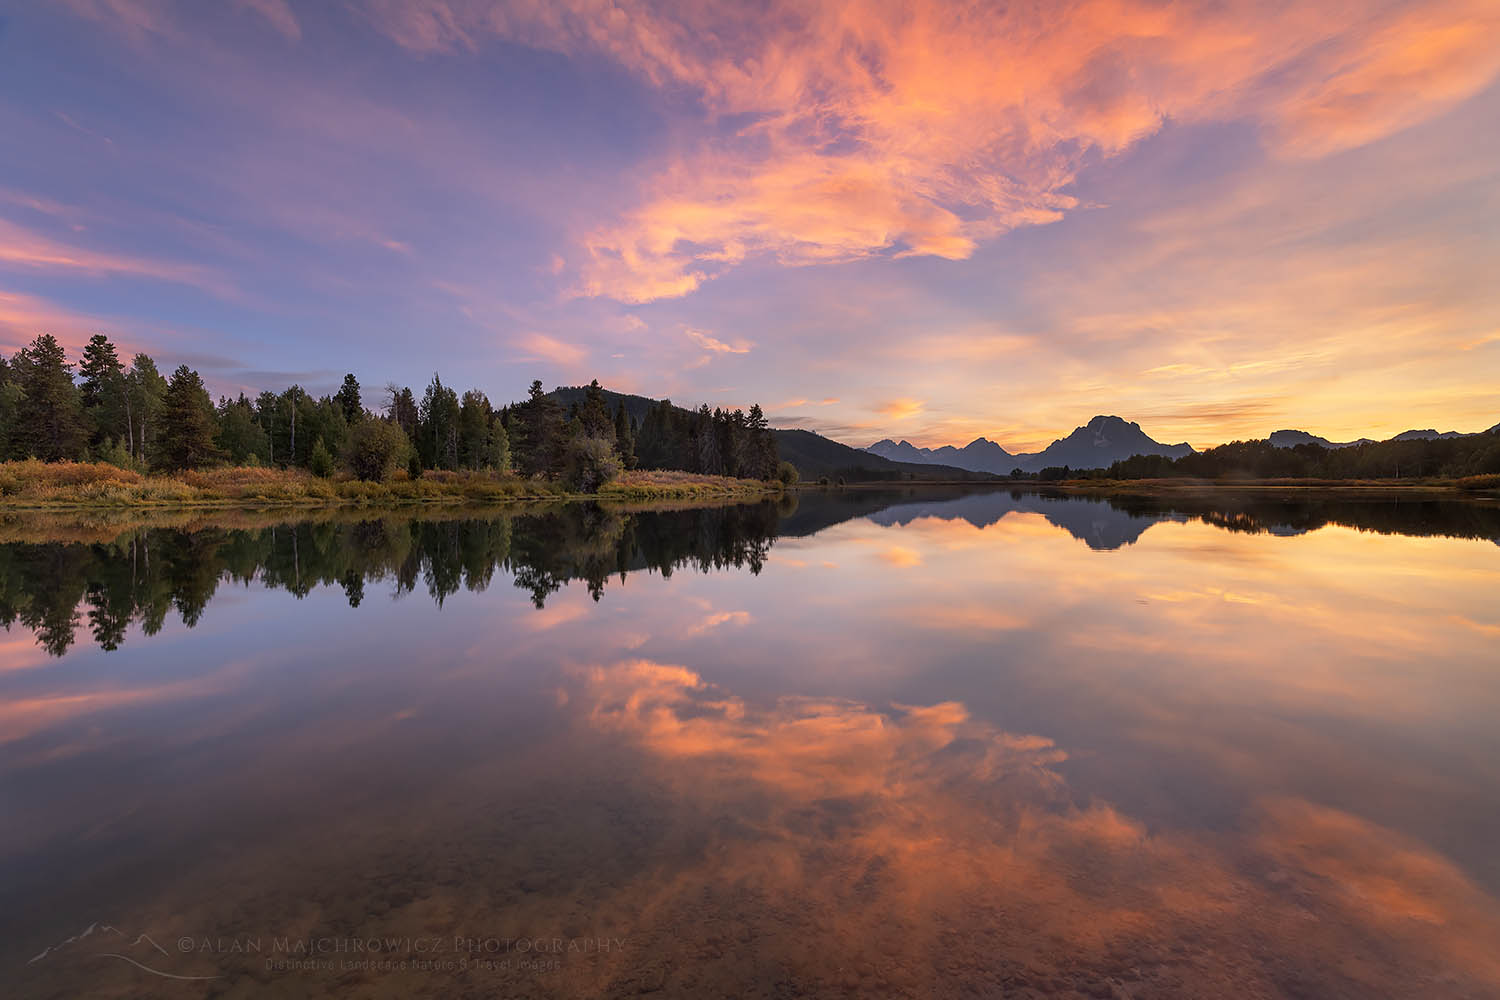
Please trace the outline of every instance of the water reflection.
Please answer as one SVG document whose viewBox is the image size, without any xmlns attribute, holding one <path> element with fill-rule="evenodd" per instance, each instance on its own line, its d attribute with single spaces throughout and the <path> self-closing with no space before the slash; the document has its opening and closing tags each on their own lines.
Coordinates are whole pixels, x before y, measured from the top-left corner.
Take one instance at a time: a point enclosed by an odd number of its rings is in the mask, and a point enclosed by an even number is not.
<svg viewBox="0 0 1500 1000">
<path fill-rule="evenodd" d="M 1081 501 L 1007 492 L 943 495 L 897 490 L 806 495 L 795 505 L 647 513 L 586 507 L 417 518 L 346 513 L 285 525 L 271 514 L 139 524 L 5 524 L 3 601 L 17 623 L 0 659 L 0 971 L 15 996 L 130 996 L 160 993 L 160 981 L 103 949 L 170 973 L 184 995 L 566 996 L 1500 996 L 1499 658 L 1500 575 L 1493 507 Z M 367 937 L 457 939 L 594 942 L 545 966 L 287 970 L 196 943 Z M 82 638 L 102 606 L 123 626 Z"/>
<path fill-rule="evenodd" d="M 1196 519 L 1226 530 L 1291 536 L 1334 524 L 1385 533 L 1485 538 L 1500 544 L 1500 505 L 1446 501 L 1357 502 L 1121 497 L 1094 499 L 1018 491 L 940 492 L 894 489 L 814 494 L 773 503 L 631 513 L 582 503 L 477 515 L 470 513 L 365 515 L 347 511 L 284 524 L 279 514 L 234 515 L 171 527 L 80 525 L 48 518 L 12 519 L 0 548 L 0 624 L 29 627 L 42 647 L 56 656 L 68 651 L 82 625 L 102 649 L 117 649 L 134 622 L 147 637 L 158 633 L 172 610 L 190 627 L 198 622 L 221 584 L 254 582 L 301 597 L 322 586 L 342 587 L 352 608 L 364 602 L 367 584 L 386 584 L 394 597 L 422 588 L 439 605 L 458 590 L 483 591 L 501 570 L 542 609 L 550 596 L 575 579 L 597 600 L 610 578 L 644 570 L 668 576 L 676 569 L 746 568 L 758 574 L 776 537 L 803 537 L 861 516 L 883 526 L 910 524 L 920 519 L 959 520 L 983 529 L 1010 515 L 1035 514 L 1098 551 L 1134 544 L 1151 525 Z M 915 555 L 897 548 L 886 551 L 886 560 L 897 567 Z"/>
</svg>

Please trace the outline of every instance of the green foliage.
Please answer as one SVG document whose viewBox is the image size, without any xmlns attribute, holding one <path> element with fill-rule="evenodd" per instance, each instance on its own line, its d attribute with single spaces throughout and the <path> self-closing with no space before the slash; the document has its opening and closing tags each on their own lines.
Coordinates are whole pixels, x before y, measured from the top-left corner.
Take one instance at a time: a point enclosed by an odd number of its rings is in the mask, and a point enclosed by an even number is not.
<svg viewBox="0 0 1500 1000">
<path fill-rule="evenodd" d="M 584 493 L 594 493 L 620 473 L 622 467 L 611 440 L 601 437 L 582 435 L 572 440 L 567 447 L 564 481 L 571 490 Z"/>
<path fill-rule="evenodd" d="M 316 476 L 322 479 L 331 478 L 335 469 L 335 463 L 332 455 L 324 444 L 321 438 L 316 441 L 311 453 L 309 463 L 309 470 Z"/>
<path fill-rule="evenodd" d="M 409 440 L 399 427 L 392 421 L 377 419 L 361 420 L 352 430 L 344 458 L 351 474 L 362 480 L 381 482 L 389 480 L 397 469 L 404 467 L 410 457 L 414 457 Z"/>
<path fill-rule="evenodd" d="M 221 399 L 217 413 L 216 445 L 231 464 L 246 465 L 264 461 L 269 458 L 269 439 L 258 420 L 255 406 L 242 394 L 235 400 Z"/>
<path fill-rule="evenodd" d="M 778 466 L 776 479 L 783 485 L 788 487 L 794 486 L 799 482 L 800 476 L 796 467 L 789 462 L 781 461 Z"/>
<path fill-rule="evenodd" d="M 138 353 L 133 359 L 131 369 L 127 375 L 127 397 L 132 423 L 131 433 L 135 442 L 131 450 L 138 461 L 149 464 L 152 460 L 165 404 L 167 381 L 159 372 L 152 358 L 144 353 Z"/>
<path fill-rule="evenodd" d="M 562 470 L 565 444 L 561 408 L 545 394 L 540 380 L 534 380 L 529 390 L 528 399 L 512 408 L 509 427 L 511 433 L 510 444 L 513 463 L 522 476 L 555 476 Z"/>
<path fill-rule="evenodd" d="M 442 384 L 435 372 L 433 378 L 424 394 L 419 410 L 416 444 L 423 468 L 452 469 L 459 468 L 459 442 L 461 406 L 456 391 Z"/>
<path fill-rule="evenodd" d="M 182 364 L 177 368 L 168 384 L 164 400 L 160 443 L 153 461 L 154 467 L 165 470 L 180 470 L 197 468 L 217 460 L 221 456 L 215 444 L 214 410 L 208 394 L 197 372 Z"/>
<path fill-rule="evenodd" d="M 332 397 L 343 415 L 346 422 L 351 425 L 362 418 L 364 414 L 361 398 L 360 385 L 354 374 L 345 374 L 341 389 Z"/>
<path fill-rule="evenodd" d="M 19 458 L 32 456 L 48 462 L 81 458 L 88 436 L 79 392 L 73 383 L 71 367 L 59 342 L 52 335 L 42 334 L 15 354 L 10 364 L 11 378 L 19 389 L 11 444 L 12 456 Z"/>
<path fill-rule="evenodd" d="M 113 344 L 103 334 L 95 334 L 83 349 L 83 360 L 80 366 L 81 383 L 80 394 L 91 442 L 97 446 L 112 437 L 120 437 L 128 440 L 130 435 L 129 418 L 129 403 L 125 371 Z"/>
<path fill-rule="evenodd" d="M 1500 433 L 1493 431 L 1449 439 L 1388 440 L 1332 449 L 1309 443 L 1289 448 L 1276 447 L 1266 440 L 1238 441 L 1173 460 L 1158 456 L 1136 456 L 1091 474 L 1087 478 L 1129 479 L 1189 477 L 1215 479 L 1250 479 L 1313 478 L 1330 480 L 1433 477 L 1454 478 L 1500 473 Z"/>
</svg>

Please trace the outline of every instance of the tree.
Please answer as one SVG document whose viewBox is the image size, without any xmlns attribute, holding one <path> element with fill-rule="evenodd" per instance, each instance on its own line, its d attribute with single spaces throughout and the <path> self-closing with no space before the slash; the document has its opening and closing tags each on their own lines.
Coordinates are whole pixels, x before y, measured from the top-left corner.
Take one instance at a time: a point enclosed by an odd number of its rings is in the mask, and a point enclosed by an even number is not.
<svg viewBox="0 0 1500 1000">
<path fill-rule="evenodd" d="M 242 393 L 237 400 L 221 399 L 218 409 L 216 443 L 218 448 L 232 464 L 241 465 L 254 461 L 269 462 L 269 440 L 257 419 L 256 409 Z"/>
<path fill-rule="evenodd" d="M 427 468 L 456 469 L 458 465 L 458 444 L 460 405 L 456 391 L 442 384 L 435 372 L 432 381 L 426 389 L 419 411 L 417 439 L 417 447 L 423 466 Z"/>
<path fill-rule="evenodd" d="M 586 389 L 584 404 L 579 409 L 578 416 L 583 432 L 587 436 L 614 440 L 614 426 L 610 416 L 600 383 L 595 378 Z"/>
<path fill-rule="evenodd" d="M 309 469 L 312 473 L 320 478 L 328 478 L 333 474 L 335 467 L 334 458 L 320 437 L 316 441 L 310 454 Z"/>
<path fill-rule="evenodd" d="M 377 419 L 361 420 L 352 428 L 345 454 L 345 462 L 351 474 L 360 479 L 379 482 L 389 479 L 400 468 L 405 466 L 412 449 L 409 439 L 394 421 Z"/>
<path fill-rule="evenodd" d="M 16 418 L 22 392 L 13 379 L 11 366 L 0 356 L 0 461 L 12 455 L 11 444 L 16 425 Z"/>
<path fill-rule="evenodd" d="M 584 435 L 572 439 L 567 448 L 564 479 L 569 488 L 582 493 L 597 493 L 600 487 L 618 475 L 621 467 L 612 442 L 609 438 Z"/>
<path fill-rule="evenodd" d="M 79 392 L 73 382 L 71 366 L 67 363 L 64 349 L 52 335 L 42 333 L 29 346 L 18 351 L 11 362 L 12 377 L 22 393 L 17 401 L 16 424 L 13 430 L 12 455 L 24 458 L 32 455 L 45 461 L 76 460 L 82 458 L 87 436 Z"/>
<path fill-rule="evenodd" d="M 352 425 L 364 415 L 360 392 L 360 385 L 354 374 L 350 373 L 345 375 L 341 388 L 334 396 L 334 400 L 340 408 L 347 424 Z"/>
<path fill-rule="evenodd" d="M 178 470 L 197 468 L 215 460 L 220 456 L 214 442 L 215 430 L 211 400 L 197 372 L 181 364 L 170 379 L 165 396 L 160 440 L 154 463 L 161 469 Z"/>
<path fill-rule="evenodd" d="M 138 462 L 148 463 L 152 460 L 167 390 L 167 382 L 160 374 L 153 360 L 145 353 L 137 353 L 127 376 L 127 398 L 133 424 L 134 443 L 131 450 L 134 457 Z"/>
<path fill-rule="evenodd" d="M 614 429 L 616 448 L 625 469 L 632 469 L 636 467 L 635 435 L 633 423 L 622 400 L 616 409 L 614 420 Z"/>
<path fill-rule="evenodd" d="M 485 394 L 477 389 L 471 389 L 463 394 L 458 417 L 458 464 L 464 468 L 479 469 L 489 466 L 489 447 L 493 410 Z"/>
<path fill-rule="evenodd" d="M 796 467 L 791 463 L 786 461 L 782 461 L 778 464 L 776 479 L 784 486 L 794 486 L 800 481 L 800 474 Z"/>
<path fill-rule="evenodd" d="M 758 403 L 751 406 L 744 426 L 747 437 L 748 467 L 741 472 L 765 481 L 779 476 L 779 457 L 776 440 Z"/>
<path fill-rule="evenodd" d="M 104 334 L 95 334 L 83 349 L 83 358 L 79 373 L 82 379 L 80 390 L 82 406 L 88 422 L 91 444 L 98 448 L 111 438 L 130 440 L 129 402 L 126 388 L 125 371 L 114 346 Z"/>
<path fill-rule="evenodd" d="M 512 422 L 517 432 L 510 440 L 513 460 L 522 476 L 554 475 L 561 470 L 563 437 L 562 412 L 554 400 L 546 395 L 539 380 L 534 380 L 529 391 L 528 400 L 513 407 Z"/>
</svg>

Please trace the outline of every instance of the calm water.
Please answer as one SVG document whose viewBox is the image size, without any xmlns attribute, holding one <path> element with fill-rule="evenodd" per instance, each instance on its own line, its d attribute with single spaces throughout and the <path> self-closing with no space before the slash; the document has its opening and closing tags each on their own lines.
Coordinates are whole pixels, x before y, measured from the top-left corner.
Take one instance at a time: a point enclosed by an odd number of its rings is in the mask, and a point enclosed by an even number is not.
<svg viewBox="0 0 1500 1000">
<path fill-rule="evenodd" d="M 566 505 L 537 513 L 365 519 L 346 513 L 289 525 L 268 514 L 135 526 L 36 519 L 0 523 L 0 809 L 0 984 L 13 996 L 1089 996 L 1500 997 L 1500 507 L 1471 504 L 1100 503 L 1027 494 L 847 492 L 773 505 L 637 514 Z"/>
</svg>

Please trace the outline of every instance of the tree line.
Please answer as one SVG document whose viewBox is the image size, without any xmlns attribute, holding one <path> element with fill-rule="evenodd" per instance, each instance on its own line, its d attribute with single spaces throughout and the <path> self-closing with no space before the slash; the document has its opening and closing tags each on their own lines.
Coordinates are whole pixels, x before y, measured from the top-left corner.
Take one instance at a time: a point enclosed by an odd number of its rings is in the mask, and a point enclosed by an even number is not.
<svg viewBox="0 0 1500 1000">
<path fill-rule="evenodd" d="M 1237 441 L 1172 460 L 1163 456 L 1134 456 L 1102 470 L 1073 470 L 1072 478 L 1136 479 L 1149 478 L 1239 478 L 1392 479 L 1437 477 L 1453 478 L 1500 473 L 1500 430 L 1492 430 L 1459 438 L 1393 440 L 1360 444 L 1331 449 L 1307 442 L 1288 448 L 1276 447 L 1266 440 Z"/>
<path fill-rule="evenodd" d="M 102 649 L 119 648 L 133 623 L 148 637 L 162 629 L 173 611 L 188 628 L 197 625 L 221 584 L 257 582 L 300 598 L 323 586 L 341 587 L 352 608 L 366 600 L 367 585 L 381 584 L 395 598 L 423 588 L 438 605 L 461 589 L 485 591 L 498 571 L 507 572 L 536 608 L 569 582 L 580 579 L 596 601 L 612 577 L 623 583 L 627 573 L 646 571 L 668 576 L 683 566 L 702 572 L 743 566 L 758 574 L 777 535 L 777 505 L 766 503 L 634 515 L 605 510 L 593 504 L 563 504 L 538 514 L 444 520 L 416 520 L 394 516 L 349 522 L 313 521 L 248 529 L 209 528 L 193 532 L 159 527 L 129 531 L 108 544 L 46 542 L 0 544 L 0 625 L 31 628 L 39 644 L 54 656 L 69 650 L 82 625 Z"/>
<path fill-rule="evenodd" d="M 566 410 L 534 380 L 525 400 L 496 408 L 479 388 L 459 393 L 435 374 L 421 395 L 395 383 L 384 386 L 382 413 L 368 409 L 357 377 L 348 373 L 338 391 L 318 398 L 300 386 L 213 401 L 198 373 L 184 364 L 165 377 L 150 356 L 139 352 L 126 364 L 107 337 L 95 334 L 84 348 L 76 374 L 60 342 L 45 333 L 7 359 L 0 355 L 0 459 L 94 460 L 142 470 L 172 472 L 222 465 L 300 468 L 327 477 L 341 468 L 359 479 L 382 480 L 404 469 L 413 478 L 428 470 L 496 471 L 563 480 L 590 492 L 625 468 L 672 469 L 770 480 L 780 472 L 775 440 L 757 403 L 747 411 L 685 411 L 666 403 L 654 405 L 641 423 L 633 420 L 622 401 L 612 411 L 597 380 Z"/>
</svg>

